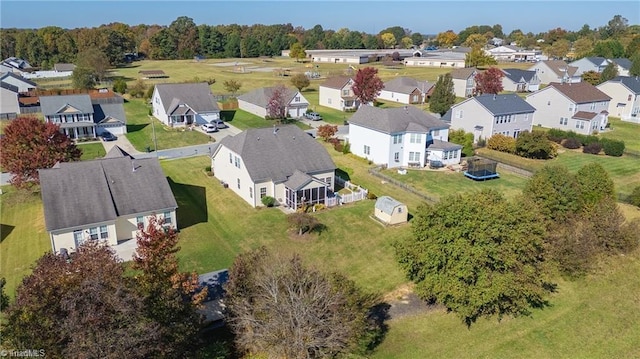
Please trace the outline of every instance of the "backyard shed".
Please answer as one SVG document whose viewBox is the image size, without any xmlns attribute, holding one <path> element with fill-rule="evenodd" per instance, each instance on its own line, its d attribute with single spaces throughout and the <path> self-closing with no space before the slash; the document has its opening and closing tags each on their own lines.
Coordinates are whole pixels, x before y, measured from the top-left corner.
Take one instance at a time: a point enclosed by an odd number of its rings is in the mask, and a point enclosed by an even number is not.
<svg viewBox="0 0 640 359">
<path fill-rule="evenodd" d="M 383 223 L 391 225 L 396 224 L 403 223 L 407 222 L 408 216 L 408 211 L 406 205 L 388 196 L 382 196 L 377 199 L 375 206 L 375 217 Z"/>
</svg>

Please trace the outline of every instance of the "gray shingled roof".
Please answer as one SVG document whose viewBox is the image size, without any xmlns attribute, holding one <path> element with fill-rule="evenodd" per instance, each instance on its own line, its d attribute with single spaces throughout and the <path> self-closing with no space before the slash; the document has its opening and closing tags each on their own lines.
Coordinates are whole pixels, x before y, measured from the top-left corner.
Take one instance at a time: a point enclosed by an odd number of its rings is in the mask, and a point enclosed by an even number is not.
<svg viewBox="0 0 640 359">
<path fill-rule="evenodd" d="M 632 65 L 632 61 L 626 58 L 615 58 L 610 60 L 613 62 L 624 69 L 628 70 L 630 69 Z"/>
<path fill-rule="evenodd" d="M 7 78 L 8 77 L 12 77 L 21 81 L 34 87 L 35 89 L 37 86 L 38 85 L 34 82 L 30 80 L 12 72 L 6 72 L 0 76 L 0 80 L 3 80 Z"/>
<path fill-rule="evenodd" d="M 17 94 L 19 91 L 18 87 L 6 82 L 2 81 L 0 81 L 0 87 L 4 88 L 8 90 Z"/>
<path fill-rule="evenodd" d="M 342 89 L 351 79 L 351 77 L 345 76 L 334 76 L 336 77 L 331 77 L 329 78 L 321 84 L 320 83 L 320 87 L 324 87 L 336 89 Z"/>
<path fill-rule="evenodd" d="M 54 70 L 58 72 L 65 72 L 74 71 L 74 70 L 76 67 L 77 66 L 71 63 L 57 63 L 55 64 L 54 65 Z"/>
<path fill-rule="evenodd" d="M 257 182 L 271 180 L 275 182 L 284 182 L 298 170 L 304 173 L 309 174 L 334 170 L 336 166 L 326 150 L 322 145 L 295 125 L 287 125 L 273 128 L 256 128 L 248 129 L 236 135 L 223 138 L 220 142 L 220 146 L 224 146 L 241 156 L 244 165 L 253 181 Z"/>
<path fill-rule="evenodd" d="M 124 155 L 118 157 L 116 153 L 109 153 L 111 157 L 88 161 L 60 163 L 53 168 L 39 170 L 46 225 L 48 231 L 63 229 L 114 220 L 119 216 L 129 215 L 152 211 L 177 208 L 177 204 L 167 180 L 156 158 L 134 159 Z"/>
<path fill-rule="evenodd" d="M 640 94 L 640 78 L 636 76 L 634 77 L 623 76 L 619 76 L 607 82 L 618 82 L 622 84 L 635 94 Z"/>
<path fill-rule="evenodd" d="M 396 207 L 404 205 L 402 203 L 389 196 L 382 196 L 377 199 L 375 204 L 375 208 L 380 210 L 385 213 L 391 215 Z"/>
<path fill-rule="evenodd" d="M 427 146 L 427 149 L 449 150 L 454 150 L 461 149 L 463 146 L 454 143 L 443 141 L 437 139 L 433 139 L 431 143 Z"/>
<path fill-rule="evenodd" d="M 407 94 L 411 94 L 414 90 L 419 89 L 422 93 L 426 93 L 435 85 L 426 81 L 420 81 L 412 78 L 406 77 L 399 77 L 392 80 L 388 81 L 384 83 L 384 90 L 398 93 Z"/>
<path fill-rule="evenodd" d="M 359 108 L 349 120 L 349 123 L 372 129 L 389 134 L 403 132 L 419 132 L 423 133 L 428 132 L 433 129 L 444 129 L 450 127 L 445 122 L 413 106 L 408 106 L 396 108 L 390 108 L 384 109 L 371 106 L 360 106 Z"/>
<path fill-rule="evenodd" d="M 220 112 L 217 103 L 210 89 L 208 83 L 186 83 L 176 84 L 168 83 L 155 85 L 160 97 L 166 113 L 172 113 L 181 103 L 186 105 L 198 113 L 203 113 Z"/>
<path fill-rule="evenodd" d="M 496 115 L 514 114 L 535 112 L 537 110 L 522 98 L 515 94 L 500 94 L 496 95 L 490 94 L 485 94 L 473 98 L 470 100 L 476 100 L 491 113 L 495 116 Z"/>
<path fill-rule="evenodd" d="M 94 114 L 94 122 L 98 123 L 104 120 L 109 118 L 113 118 L 118 120 L 126 124 L 126 118 L 124 109 L 123 104 L 119 103 L 112 103 L 106 104 L 93 104 Z"/>
<path fill-rule="evenodd" d="M 594 65 L 599 66 L 603 64 L 607 59 L 603 57 L 586 57 L 586 59 L 594 64 Z"/>
<path fill-rule="evenodd" d="M 566 70 L 567 76 L 574 76 L 578 69 L 578 67 L 568 65 L 565 61 L 561 60 L 545 60 L 541 62 L 551 69 L 555 74 L 559 76 L 563 76 Z M 534 68 L 537 65 L 533 65 Z"/>
<path fill-rule="evenodd" d="M 528 83 L 532 81 L 532 80 L 536 74 L 536 71 L 530 71 L 526 70 L 509 68 L 510 69 L 504 69 L 502 70 L 506 77 L 512 81 L 516 83 L 524 82 Z"/>
<path fill-rule="evenodd" d="M 239 96 L 238 95 L 238 99 L 265 108 L 273 94 L 273 92 L 276 87 L 264 87 L 252 91 Z M 288 103 L 291 101 L 298 92 L 296 89 L 286 88 L 285 98 L 285 102 Z"/>
<path fill-rule="evenodd" d="M 474 72 L 478 72 L 478 71 L 475 67 L 471 67 L 469 68 L 461 68 L 452 70 L 450 74 L 451 74 L 452 79 L 463 79 L 465 80 L 469 78 Z"/>
<path fill-rule="evenodd" d="M 322 183 L 320 184 L 326 185 L 325 183 L 306 174 L 298 170 L 296 170 L 293 175 L 290 176 L 285 183 L 287 187 L 293 190 L 299 190 L 301 189 L 312 182 Z"/>
<path fill-rule="evenodd" d="M 46 116 L 56 114 L 67 105 L 76 108 L 81 114 L 92 114 L 94 111 L 90 97 L 88 94 L 81 94 L 77 95 L 62 95 L 44 96 L 40 96 L 41 113 Z"/>
</svg>

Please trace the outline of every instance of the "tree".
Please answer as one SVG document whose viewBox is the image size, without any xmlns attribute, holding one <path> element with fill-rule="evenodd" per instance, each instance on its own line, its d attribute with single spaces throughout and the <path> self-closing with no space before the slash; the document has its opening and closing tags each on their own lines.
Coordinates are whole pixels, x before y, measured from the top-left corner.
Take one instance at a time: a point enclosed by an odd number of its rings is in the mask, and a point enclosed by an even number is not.
<svg viewBox="0 0 640 359">
<path fill-rule="evenodd" d="M 448 111 L 455 102 L 456 97 L 455 94 L 453 81 L 450 72 L 439 77 L 436 83 L 432 94 L 429 100 L 429 107 L 431 112 L 438 113 L 442 116 Z"/>
<path fill-rule="evenodd" d="M 352 87 L 355 97 L 359 100 L 361 104 L 368 104 L 373 102 L 379 94 L 384 85 L 383 81 L 377 75 L 378 71 L 376 68 L 370 67 L 366 67 L 358 70 L 354 79 L 354 83 Z"/>
<path fill-rule="evenodd" d="M 567 55 L 571 49 L 571 45 L 569 41 L 565 39 L 560 39 L 555 41 L 552 45 L 546 48 L 546 52 L 550 57 L 558 59 L 564 59 Z"/>
<path fill-rule="evenodd" d="M 292 58 L 296 59 L 296 62 L 298 62 L 306 57 L 306 53 L 305 50 L 302 45 L 298 42 L 291 44 L 289 56 Z"/>
<path fill-rule="evenodd" d="M 482 49 L 483 46 L 486 45 L 487 41 L 486 37 L 480 34 L 470 34 L 463 43 L 463 47 L 464 46 L 474 49 Z"/>
<path fill-rule="evenodd" d="M 302 89 L 307 87 L 310 85 L 310 81 L 308 77 L 304 74 L 302 73 L 298 73 L 293 76 L 292 75 L 291 81 L 292 85 L 298 89 L 298 91 L 302 91 Z"/>
<path fill-rule="evenodd" d="M 614 198 L 615 194 L 614 184 L 607 171 L 599 163 L 593 162 L 580 167 L 576 175 L 576 180 L 580 191 L 582 204 L 587 207 L 592 208 L 598 203 L 606 197 Z"/>
<path fill-rule="evenodd" d="M 406 36 L 401 39 L 402 48 L 407 49 L 411 48 L 413 45 L 413 41 L 411 37 L 407 36 Z"/>
<path fill-rule="evenodd" d="M 18 348 L 43 348 L 49 357 L 93 357 L 120 358 L 125 357 L 140 358 L 149 357 L 153 350 L 158 345 L 157 324 L 144 317 L 143 297 L 136 291 L 130 277 L 124 275 L 124 267 L 111 249 L 94 241 L 88 241 L 79 246 L 70 261 L 58 255 L 47 253 L 37 261 L 32 273 L 24 278 L 17 290 L 15 301 L 6 312 L 7 323 L 3 339 Z"/>
<path fill-rule="evenodd" d="M 76 67 L 72 73 L 72 84 L 74 88 L 81 89 L 91 89 L 95 87 L 96 83 L 96 79 L 94 73 L 91 69 L 84 67 Z"/>
<path fill-rule="evenodd" d="M 61 133 L 58 125 L 42 121 L 34 117 L 19 117 L 10 122 L 4 131 L 4 136 L 1 140 L 2 150 L 0 154 L 0 164 L 4 170 L 12 174 L 10 182 L 18 188 L 23 188 L 33 184 L 39 184 L 39 178 L 38 169 L 50 168 L 58 162 L 66 162 L 80 160 L 81 152 L 65 134 Z"/>
<path fill-rule="evenodd" d="M 283 85 L 279 85 L 272 88 L 271 94 L 268 100 L 267 107 L 267 114 L 268 118 L 273 119 L 282 119 L 286 118 L 286 107 L 285 96 L 287 89 Z"/>
<path fill-rule="evenodd" d="M 566 167 L 559 165 L 547 165 L 535 173 L 529 180 L 525 186 L 523 194 L 535 204 L 536 204 L 545 218 L 554 221 L 562 222 L 583 208 L 581 200 L 582 196 L 575 175 L 568 171 Z"/>
<path fill-rule="evenodd" d="M 456 33 L 451 30 L 447 30 L 446 32 L 442 32 L 437 34 L 436 40 L 440 46 L 448 48 L 452 46 L 457 41 L 458 37 Z"/>
<path fill-rule="evenodd" d="M 90 47 L 78 53 L 76 63 L 76 69 L 80 68 L 90 72 L 94 76 L 97 81 L 101 81 L 105 78 L 109 68 L 110 68 L 110 63 L 106 56 L 101 50 L 96 47 Z"/>
<path fill-rule="evenodd" d="M 305 233 L 312 232 L 321 226 L 321 225 L 317 218 L 307 213 L 296 212 L 288 215 L 287 220 L 292 227 L 297 230 L 298 235 L 301 236 Z"/>
<path fill-rule="evenodd" d="M 595 86 L 599 84 L 600 80 L 601 74 L 593 70 L 592 70 L 584 72 L 581 76 L 583 82 L 584 81 L 590 84 Z"/>
<path fill-rule="evenodd" d="M 477 94 L 497 94 L 503 90 L 502 79 L 504 77 L 504 73 L 499 69 L 495 67 L 490 68 L 477 74 L 475 78 L 476 84 L 475 90 Z"/>
<path fill-rule="evenodd" d="M 196 344 L 201 323 L 201 319 L 196 310 L 207 294 L 207 288 L 200 289 L 197 273 L 180 272 L 176 253 L 181 249 L 177 246 L 178 236 L 173 227 L 165 227 L 163 219 L 152 215 L 146 228 L 139 228 L 136 238 L 137 248 L 134 255 L 132 268 L 139 272 L 135 277 L 138 290 L 145 298 L 146 315 L 159 324 L 158 334 L 162 345 L 156 348 L 153 356 L 166 357 L 187 357 L 193 355 L 193 350 L 197 348 Z"/>
<path fill-rule="evenodd" d="M 469 326 L 481 317 L 496 317 L 527 315 L 532 307 L 542 307 L 545 303 L 544 297 L 548 290 L 548 285 L 544 280 L 542 239 L 545 232 L 544 224 L 540 223 L 536 210 L 519 201 L 508 201 L 495 190 L 486 190 L 479 192 L 449 196 L 434 205 L 421 205 L 413 221 L 413 235 L 396 245 L 396 252 L 401 266 L 407 275 L 416 285 L 416 292 L 422 299 L 439 303 L 455 313 Z"/>
<path fill-rule="evenodd" d="M 412 41 L 412 45 L 413 44 L 417 46 L 421 46 L 424 40 L 424 36 L 421 33 L 417 32 L 413 32 L 410 37 Z"/>
<path fill-rule="evenodd" d="M 249 354 L 262 355 L 276 358 L 317 358 L 334 357 L 339 354 L 353 351 L 368 329 L 367 320 L 369 309 L 374 303 L 374 297 L 363 293 L 349 280 L 339 275 L 326 275 L 312 268 L 305 267 L 298 255 L 288 256 L 272 254 L 263 247 L 238 256 L 230 268 L 225 300 L 229 314 L 228 322 L 235 335 L 235 343 L 239 349 Z"/>
<path fill-rule="evenodd" d="M 632 63 L 631 67 L 629 71 L 630 76 L 640 76 L 640 52 L 639 52 L 631 58 Z"/>
<path fill-rule="evenodd" d="M 127 84 L 125 80 L 123 79 L 118 79 L 114 81 L 113 87 L 113 91 L 118 93 L 123 94 L 126 92 L 127 88 Z"/>
<path fill-rule="evenodd" d="M 633 205 L 637 207 L 640 207 L 640 185 L 636 185 L 638 186 L 635 186 L 628 198 L 628 202 Z"/>
<path fill-rule="evenodd" d="M 610 62 L 605 68 L 602 72 L 600 76 L 599 83 L 603 83 L 612 79 L 618 76 L 618 71 L 616 63 Z"/>
<path fill-rule="evenodd" d="M 577 59 L 583 58 L 593 51 L 593 42 L 591 38 L 585 37 L 581 37 L 574 42 L 573 46 L 574 58 Z"/>
<path fill-rule="evenodd" d="M 317 129 L 317 136 L 322 138 L 325 142 L 329 141 L 329 139 L 333 138 L 338 131 L 338 126 L 334 125 L 327 124 L 325 125 L 319 126 Z"/>
<path fill-rule="evenodd" d="M 493 56 L 487 54 L 480 48 L 473 48 L 470 52 L 465 55 L 465 67 L 478 67 L 490 65 L 497 65 L 497 62 Z"/>
<path fill-rule="evenodd" d="M 384 33 L 380 35 L 385 48 L 388 49 L 393 49 L 397 43 L 397 41 L 395 37 L 392 33 Z"/>
<path fill-rule="evenodd" d="M 456 130 L 449 129 L 449 142 L 461 145 L 463 146 L 462 151 L 462 156 L 469 157 L 474 155 L 473 143 L 474 137 L 473 133 L 467 133 L 462 129 Z"/>
<path fill-rule="evenodd" d="M 527 130 L 520 132 L 515 142 L 515 148 L 516 152 L 519 156 L 536 159 L 547 159 L 555 157 L 557 155 L 557 151 L 555 147 L 544 132 L 538 131 L 528 132 Z"/>
<path fill-rule="evenodd" d="M 241 83 L 233 79 L 229 79 L 231 80 L 226 80 L 222 83 L 226 91 L 231 92 L 232 96 L 234 96 L 238 92 L 241 87 Z"/>
</svg>

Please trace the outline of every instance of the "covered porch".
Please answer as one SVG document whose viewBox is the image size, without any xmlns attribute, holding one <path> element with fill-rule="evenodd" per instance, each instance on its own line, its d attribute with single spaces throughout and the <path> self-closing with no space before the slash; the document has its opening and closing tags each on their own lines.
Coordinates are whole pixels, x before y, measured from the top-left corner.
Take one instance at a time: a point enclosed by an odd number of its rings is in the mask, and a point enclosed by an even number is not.
<svg viewBox="0 0 640 359">
<path fill-rule="evenodd" d="M 296 171 L 292 176 L 290 176 L 284 184 L 285 188 L 285 206 L 294 209 L 296 209 L 304 205 L 312 205 L 318 203 L 325 204 L 325 198 L 332 192 L 328 184 L 318 179 L 312 177 L 300 171 Z"/>
<path fill-rule="evenodd" d="M 60 131 L 72 139 L 91 138 L 97 137 L 96 128 L 95 123 L 91 122 L 71 122 L 60 124 Z"/>
</svg>

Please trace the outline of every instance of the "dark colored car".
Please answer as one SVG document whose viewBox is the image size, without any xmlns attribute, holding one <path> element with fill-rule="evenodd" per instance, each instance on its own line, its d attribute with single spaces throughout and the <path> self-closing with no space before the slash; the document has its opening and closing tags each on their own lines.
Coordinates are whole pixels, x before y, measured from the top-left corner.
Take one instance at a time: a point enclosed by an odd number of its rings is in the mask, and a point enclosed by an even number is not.
<svg viewBox="0 0 640 359">
<path fill-rule="evenodd" d="M 104 141 L 113 141 L 117 140 L 117 136 L 113 135 L 111 132 L 104 132 L 102 135 L 103 142 Z"/>
</svg>

